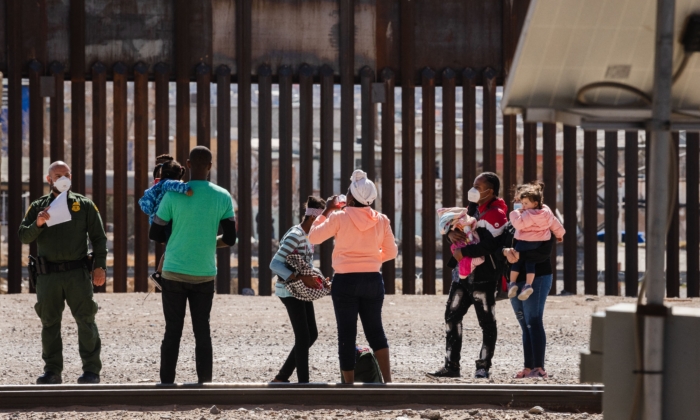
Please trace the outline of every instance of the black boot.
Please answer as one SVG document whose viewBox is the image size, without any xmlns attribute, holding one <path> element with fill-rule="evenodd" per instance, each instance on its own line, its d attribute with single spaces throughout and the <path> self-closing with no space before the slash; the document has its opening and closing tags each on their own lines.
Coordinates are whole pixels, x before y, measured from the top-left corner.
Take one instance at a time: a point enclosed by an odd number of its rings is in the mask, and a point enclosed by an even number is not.
<svg viewBox="0 0 700 420">
<path fill-rule="evenodd" d="M 100 383 L 100 379 L 99 375 L 91 372 L 85 371 L 78 379 L 78 384 L 98 384 Z"/>
<path fill-rule="evenodd" d="M 456 378 L 460 377 L 460 370 L 446 366 L 441 369 L 435 372 L 425 374 L 429 377 L 434 378 Z"/>
<path fill-rule="evenodd" d="M 49 385 L 62 384 L 62 380 L 61 376 L 54 373 L 50 371 L 46 371 L 41 376 L 37 378 L 36 384 L 41 385 Z"/>
</svg>

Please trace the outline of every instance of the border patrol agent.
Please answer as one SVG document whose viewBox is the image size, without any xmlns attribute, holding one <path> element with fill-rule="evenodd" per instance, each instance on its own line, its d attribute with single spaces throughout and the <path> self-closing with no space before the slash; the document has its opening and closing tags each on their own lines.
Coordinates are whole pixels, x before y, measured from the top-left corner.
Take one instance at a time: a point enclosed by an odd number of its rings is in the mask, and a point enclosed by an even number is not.
<svg viewBox="0 0 700 420">
<path fill-rule="evenodd" d="M 20 241 L 25 244 L 37 242 L 38 262 L 35 269 L 37 302 L 35 308 L 42 324 L 42 357 L 45 363 L 44 374 L 37 379 L 37 384 L 60 384 L 63 367 L 61 323 L 65 300 L 77 322 L 80 354 L 84 372 L 78 379 L 79 384 L 92 384 L 101 382 L 99 376 L 102 366 L 100 358 L 101 343 L 95 320 L 98 307 L 93 298 L 93 285 L 100 286 L 104 284 L 107 251 L 105 234 L 99 211 L 92 201 L 69 190 L 67 198 L 71 221 L 49 226 L 45 223 L 50 219 L 47 208 L 59 194 L 70 189 L 70 168 L 65 162 L 57 161 L 50 165 L 47 179 L 52 191 L 32 203 L 25 216 L 19 230 Z M 92 244 L 94 255 L 91 262 L 88 258 L 88 236 Z"/>
</svg>

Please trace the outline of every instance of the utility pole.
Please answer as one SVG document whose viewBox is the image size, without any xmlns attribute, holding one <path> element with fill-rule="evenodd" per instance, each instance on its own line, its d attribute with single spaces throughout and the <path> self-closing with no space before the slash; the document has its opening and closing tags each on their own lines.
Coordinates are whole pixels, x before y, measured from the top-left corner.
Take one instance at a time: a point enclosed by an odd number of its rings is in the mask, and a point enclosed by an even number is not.
<svg viewBox="0 0 700 420">
<path fill-rule="evenodd" d="M 652 117 L 649 128 L 651 132 L 650 163 L 650 194 L 654 194 L 652 200 L 647 200 L 647 224 L 648 240 L 646 248 L 646 287 L 647 303 L 646 308 L 639 307 L 638 311 L 643 310 L 644 320 L 644 399 L 644 419 L 649 420 L 663 419 L 663 380 L 664 340 L 665 314 L 667 310 L 663 304 L 665 293 L 664 259 L 658 256 L 665 255 L 669 205 L 671 196 L 668 186 L 671 135 L 670 128 L 673 48 L 674 32 L 675 0 L 657 0 L 657 9 Z"/>
</svg>

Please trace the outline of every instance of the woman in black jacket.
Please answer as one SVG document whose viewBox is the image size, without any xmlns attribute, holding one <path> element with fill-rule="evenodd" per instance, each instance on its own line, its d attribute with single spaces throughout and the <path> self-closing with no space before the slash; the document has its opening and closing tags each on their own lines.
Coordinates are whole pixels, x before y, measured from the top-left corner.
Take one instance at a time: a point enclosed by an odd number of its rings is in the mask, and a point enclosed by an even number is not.
<svg viewBox="0 0 700 420">
<path fill-rule="evenodd" d="M 546 335 L 543 323 L 543 314 L 546 300 L 552 286 L 552 266 L 550 258 L 552 248 L 556 240 L 553 234 L 551 239 L 535 250 L 520 253 L 520 257 L 536 262 L 535 273 L 535 278 L 532 285 L 534 291 L 528 300 L 522 301 L 515 297 L 510 300 L 517 319 L 522 331 L 522 335 L 524 362 L 524 368 L 515 375 L 515 379 L 528 378 L 542 378 L 546 379 L 548 375 L 544 367 L 544 363 L 546 347 Z M 517 241 L 514 237 L 515 230 L 509 221 L 501 235 L 502 243 L 501 253 L 511 264 L 518 261 L 514 247 Z M 519 288 L 523 288 L 525 275 L 523 264 L 517 283 Z"/>
</svg>

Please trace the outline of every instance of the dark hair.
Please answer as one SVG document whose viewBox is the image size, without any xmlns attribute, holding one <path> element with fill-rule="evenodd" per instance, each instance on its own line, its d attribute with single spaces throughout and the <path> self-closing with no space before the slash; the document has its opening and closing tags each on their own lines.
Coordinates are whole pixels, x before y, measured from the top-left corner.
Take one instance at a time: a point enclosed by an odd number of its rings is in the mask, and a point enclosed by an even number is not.
<svg viewBox="0 0 700 420">
<path fill-rule="evenodd" d="M 325 209 L 326 204 L 326 200 L 323 199 L 318 197 L 312 196 L 308 196 L 306 204 L 306 208 L 319 209 Z"/>
<path fill-rule="evenodd" d="M 499 196 L 500 188 L 500 180 L 497 174 L 492 172 L 483 172 L 477 177 L 483 177 L 490 186 L 494 193 L 494 196 Z"/>
<path fill-rule="evenodd" d="M 323 199 L 318 197 L 312 196 L 308 196 L 305 208 L 320 209 L 325 209 L 326 204 L 326 200 Z M 311 216 L 302 216 L 305 221 L 306 219 Z"/>
<path fill-rule="evenodd" d="M 207 147 L 203 146 L 195 146 L 191 151 L 189 155 L 189 160 L 192 167 L 197 169 L 205 167 L 212 162 L 212 153 Z"/>
<path fill-rule="evenodd" d="M 163 163 L 174 160 L 173 156 L 169 154 L 162 154 L 156 157 L 156 165 L 153 170 L 153 177 L 154 179 L 159 178 L 161 178 L 161 170 Z"/>
<path fill-rule="evenodd" d="M 541 209 L 543 204 L 543 194 L 544 184 L 537 181 L 533 181 L 533 182 L 519 186 L 518 191 L 519 191 L 518 196 L 520 200 L 526 198 L 531 201 L 537 203 L 536 209 Z"/>
<path fill-rule="evenodd" d="M 164 162 L 160 167 L 160 178 L 162 179 L 181 180 L 185 172 L 185 168 L 180 165 L 176 160 L 172 159 Z"/>
</svg>

